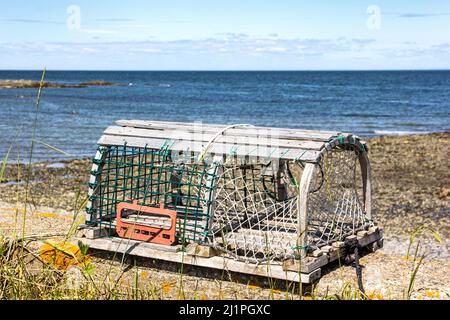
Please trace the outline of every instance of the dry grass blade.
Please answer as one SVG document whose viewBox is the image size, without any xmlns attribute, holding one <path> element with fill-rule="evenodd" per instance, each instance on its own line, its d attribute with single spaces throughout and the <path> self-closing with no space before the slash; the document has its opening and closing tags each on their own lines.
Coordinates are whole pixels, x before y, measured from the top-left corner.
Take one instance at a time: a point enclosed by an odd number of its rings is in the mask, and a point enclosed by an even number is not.
<svg viewBox="0 0 450 320">
<path fill-rule="evenodd" d="M 40 140 L 34 139 L 33 140 L 34 142 L 42 145 L 48 148 L 57 152 L 68 156 L 72 156 L 72 155 L 56 147 L 46 143 Z"/>
</svg>

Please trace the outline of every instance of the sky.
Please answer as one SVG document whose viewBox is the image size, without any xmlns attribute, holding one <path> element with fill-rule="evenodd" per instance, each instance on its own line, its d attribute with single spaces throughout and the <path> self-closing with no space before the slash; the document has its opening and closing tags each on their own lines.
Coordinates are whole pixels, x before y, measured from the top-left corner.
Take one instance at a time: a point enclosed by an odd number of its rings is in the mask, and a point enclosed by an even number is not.
<svg viewBox="0 0 450 320">
<path fill-rule="evenodd" d="M 40 70 L 45 66 L 50 70 L 329 70 L 450 69 L 450 0 L 369 0 L 303 0 L 189 0 L 146 1 L 132 0 L 122 1 L 108 0 L 37 0 L 0 1 L 0 69 Z"/>
</svg>

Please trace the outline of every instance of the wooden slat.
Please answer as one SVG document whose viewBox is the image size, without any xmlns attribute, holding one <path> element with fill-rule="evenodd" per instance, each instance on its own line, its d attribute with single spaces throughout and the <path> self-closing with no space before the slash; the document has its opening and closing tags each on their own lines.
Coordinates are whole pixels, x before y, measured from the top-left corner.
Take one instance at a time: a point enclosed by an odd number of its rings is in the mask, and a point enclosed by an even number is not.
<svg viewBox="0 0 450 320">
<path fill-rule="evenodd" d="M 217 142 L 241 145 L 248 145 L 275 146 L 287 148 L 294 148 L 308 150 L 320 150 L 323 145 L 323 141 L 314 141 L 300 140 L 284 139 L 273 136 L 258 135 L 258 133 L 250 129 L 246 135 L 229 135 L 219 136 L 216 140 L 216 144 Z M 130 127 L 110 126 L 104 132 L 104 134 L 109 135 L 133 137 L 158 138 L 165 139 L 187 141 L 195 141 L 204 142 L 203 145 L 210 141 L 216 134 L 205 132 L 199 132 L 199 133 L 186 130 L 151 130 L 147 129 Z"/>
<path fill-rule="evenodd" d="M 103 250 L 156 259 L 198 266 L 249 274 L 297 282 L 310 283 L 320 278 L 321 270 L 318 269 L 310 273 L 302 273 L 290 271 L 286 271 L 282 269 L 281 265 L 269 264 L 263 264 L 259 265 L 241 262 L 219 256 L 207 258 L 195 256 L 189 256 L 182 252 L 169 252 L 156 249 L 148 244 L 142 242 L 130 240 L 123 241 L 123 239 L 117 238 L 108 239 L 104 238 L 96 239 L 92 240 L 83 238 L 83 242 L 87 244 L 90 248 Z"/>
<path fill-rule="evenodd" d="M 264 220 L 262 223 L 270 227 L 284 228 L 288 229 L 292 229 L 296 230 L 298 228 L 298 224 L 297 222 L 293 222 L 291 223 L 282 221 L 272 220 Z"/>
<path fill-rule="evenodd" d="M 238 156 L 248 156 L 275 159 L 279 158 L 286 159 L 296 159 L 304 161 L 315 161 L 320 153 L 319 151 L 298 149 L 282 148 L 275 148 L 260 146 L 244 146 L 238 147 L 232 144 L 214 143 L 210 148 L 209 153 L 214 154 L 222 154 L 227 155 L 234 154 Z M 125 144 L 130 147 L 134 147 L 158 149 L 166 145 L 172 150 L 177 151 L 188 151 L 200 153 L 203 149 L 203 145 L 199 142 L 183 141 L 176 141 L 168 142 L 164 139 L 129 137 L 120 136 L 104 135 L 98 141 L 98 145 L 108 146 L 123 145 Z"/>
<path fill-rule="evenodd" d="M 271 249 L 286 250 L 291 250 L 292 245 L 296 244 L 297 240 L 296 234 L 283 232 L 272 232 L 255 230 L 247 229 L 241 229 L 237 232 L 229 233 L 225 235 L 225 240 L 226 244 L 234 244 L 238 247 L 246 248 L 247 250 L 251 249 L 264 251 L 267 247 Z"/>
<path fill-rule="evenodd" d="M 158 128 L 165 128 L 169 126 L 177 127 L 177 128 L 185 126 L 193 128 L 192 127 L 195 123 L 196 125 L 211 129 L 220 129 L 228 126 L 228 124 L 216 124 L 197 122 L 187 122 L 165 121 L 161 121 L 129 120 L 119 120 L 115 123 L 121 123 L 121 125 L 131 126 L 138 125 L 144 125 L 149 127 Z M 253 128 L 284 131 L 285 133 L 292 132 L 315 133 L 322 134 L 329 134 L 333 135 L 338 133 L 335 131 L 315 130 L 311 130 L 292 128 L 273 127 L 263 126 L 250 126 Z"/>
<path fill-rule="evenodd" d="M 245 236 L 248 235 L 254 235 L 265 240 L 266 239 L 271 239 L 274 237 L 281 239 L 281 238 L 286 239 L 295 243 L 298 237 L 297 237 L 296 233 L 292 233 L 280 231 L 269 231 L 250 229 L 246 228 L 242 228 L 237 231 L 237 233 Z"/>
<path fill-rule="evenodd" d="M 216 133 L 225 128 L 226 125 L 209 124 L 199 123 L 185 123 L 173 122 L 153 121 L 131 120 L 119 120 L 115 123 L 120 126 L 160 130 L 182 130 L 193 131 L 194 129 L 199 130 L 202 132 Z M 251 130 L 259 132 L 260 135 L 266 135 L 278 133 L 278 137 L 284 139 L 307 140 L 325 141 L 333 136 L 338 134 L 338 132 L 330 131 L 303 130 L 299 129 L 292 129 L 269 127 L 254 126 Z M 226 131 L 227 135 L 247 135 L 249 130 L 246 128 L 233 128 Z"/>
<path fill-rule="evenodd" d="M 293 251 L 291 247 L 295 242 L 291 243 L 287 240 L 278 240 L 270 239 L 268 243 L 262 242 L 260 237 L 253 235 L 247 235 L 233 234 L 226 238 L 223 245 L 230 249 L 234 250 L 239 249 L 248 251 L 256 253 L 258 252 L 265 253 L 269 250 L 275 253 L 279 254 Z"/>
</svg>

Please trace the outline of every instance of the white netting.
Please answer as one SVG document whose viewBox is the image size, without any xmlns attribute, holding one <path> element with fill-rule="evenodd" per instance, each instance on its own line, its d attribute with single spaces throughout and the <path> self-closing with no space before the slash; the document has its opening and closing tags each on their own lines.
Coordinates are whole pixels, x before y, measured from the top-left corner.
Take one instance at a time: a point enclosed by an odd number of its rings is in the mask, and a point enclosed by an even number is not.
<svg viewBox="0 0 450 320">
<path fill-rule="evenodd" d="M 359 160 L 359 151 L 352 146 L 344 147 L 340 146 L 326 153 L 315 167 L 308 195 L 307 217 L 308 221 L 306 243 L 299 247 L 300 241 L 298 211 L 299 182 L 304 167 L 300 163 L 280 161 L 271 161 L 258 164 L 232 161 L 223 164 L 219 169 L 212 212 L 213 219 L 210 231 L 212 245 L 237 259 L 256 262 L 282 260 L 299 255 L 299 250 L 312 249 L 340 240 L 366 226 L 364 207 L 362 193 L 362 178 Z"/>
<path fill-rule="evenodd" d="M 298 233 L 297 202 L 298 188 L 288 164 L 271 161 L 266 164 L 226 164 L 222 166 L 218 177 L 217 186 L 215 191 L 214 218 L 210 232 L 212 236 L 212 241 L 215 246 L 231 255 L 250 261 L 254 260 L 261 261 L 269 259 L 282 259 L 292 255 L 298 242 Z M 301 169 L 300 165 L 295 165 L 297 173 Z"/>
<path fill-rule="evenodd" d="M 361 229 L 369 223 L 365 218 L 363 198 L 363 184 L 360 164 L 359 159 L 360 151 L 351 145 L 346 147 L 339 147 L 328 152 L 323 156 L 322 160 L 317 166 L 312 180 L 308 197 L 308 231 L 307 236 L 308 245 L 312 247 L 320 247 L 335 241 L 341 240 Z"/>
</svg>

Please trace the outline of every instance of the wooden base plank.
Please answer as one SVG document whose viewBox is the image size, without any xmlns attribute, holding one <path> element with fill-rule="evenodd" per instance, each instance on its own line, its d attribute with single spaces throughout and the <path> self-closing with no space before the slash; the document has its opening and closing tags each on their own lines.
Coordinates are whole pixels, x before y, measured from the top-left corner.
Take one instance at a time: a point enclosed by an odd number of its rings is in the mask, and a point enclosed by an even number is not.
<svg viewBox="0 0 450 320">
<path fill-rule="evenodd" d="M 219 254 L 216 249 L 210 246 L 205 246 L 195 243 L 190 243 L 186 248 L 186 253 L 189 255 L 204 257 L 208 258 L 211 257 L 215 256 Z"/>
<path fill-rule="evenodd" d="M 328 259 L 327 256 L 323 255 L 319 257 L 306 257 L 300 260 L 288 260 L 284 261 L 282 265 L 283 269 L 284 270 L 305 273 L 309 273 L 319 268 L 320 268 L 328 263 Z"/>
<path fill-rule="evenodd" d="M 305 257 L 300 261 L 296 260 L 288 260 L 281 263 L 264 263 L 259 265 L 244 262 L 221 256 L 212 247 L 199 245 L 195 243 L 188 245 L 186 252 L 182 252 L 182 245 L 170 246 L 148 243 L 115 237 L 108 238 L 104 237 L 108 230 L 104 227 L 88 227 L 84 226 L 76 234 L 84 244 L 88 244 L 90 248 L 168 261 L 196 266 L 230 271 L 297 282 L 312 283 L 321 277 L 321 268 L 327 264 L 338 259 L 343 259 L 346 254 L 345 242 L 341 241 L 334 242 L 314 251 L 311 256 Z M 383 245 L 383 228 L 375 226 L 370 228 L 366 231 L 347 237 L 347 239 L 357 239 L 360 245 L 374 252 Z"/>
<path fill-rule="evenodd" d="M 183 252 L 164 251 L 160 248 L 156 249 L 154 245 L 137 241 L 117 238 L 102 238 L 92 239 L 84 238 L 80 239 L 91 248 L 101 250 L 161 260 L 168 261 L 202 267 L 226 270 L 233 272 L 242 273 L 296 282 L 311 283 L 319 279 L 321 275 L 321 269 L 319 268 L 309 273 L 302 273 L 283 270 L 282 266 L 278 264 L 262 264 L 258 265 L 239 261 L 219 256 L 215 256 L 208 258 L 197 256 L 189 255 Z M 162 246 L 165 247 L 170 248 L 169 246 Z"/>
<path fill-rule="evenodd" d="M 105 227 L 99 226 L 94 227 L 88 226 L 80 226 L 76 232 L 75 236 L 79 238 L 95 239 L 109 236 L 109 231 L 110 230 Z"/>
</svg>

